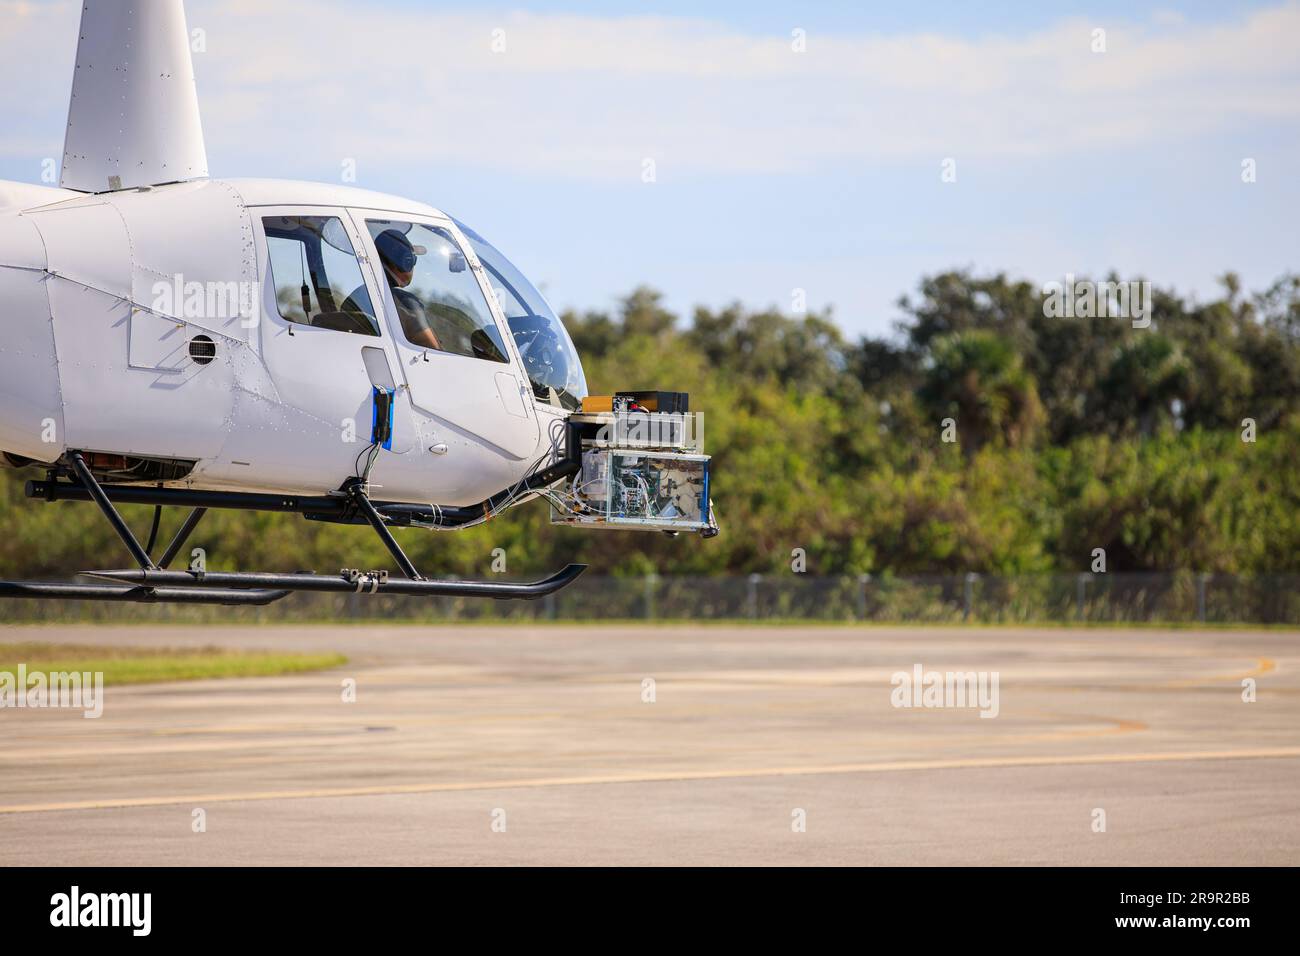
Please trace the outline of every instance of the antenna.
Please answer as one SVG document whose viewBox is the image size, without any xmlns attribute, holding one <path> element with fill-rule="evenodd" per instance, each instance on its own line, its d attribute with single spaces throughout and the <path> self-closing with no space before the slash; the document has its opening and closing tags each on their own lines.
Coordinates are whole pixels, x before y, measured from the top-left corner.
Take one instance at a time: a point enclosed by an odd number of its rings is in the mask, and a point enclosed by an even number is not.
<svg viewBox="0 0 1300 956">
<path fill-rule="evenodd" d="M 94 193 L 156 185 L 207 177 L 208 169 L 183 0 L 84 0 L 68 118 L 61 183 L 64 188 Z"/>
</svg>

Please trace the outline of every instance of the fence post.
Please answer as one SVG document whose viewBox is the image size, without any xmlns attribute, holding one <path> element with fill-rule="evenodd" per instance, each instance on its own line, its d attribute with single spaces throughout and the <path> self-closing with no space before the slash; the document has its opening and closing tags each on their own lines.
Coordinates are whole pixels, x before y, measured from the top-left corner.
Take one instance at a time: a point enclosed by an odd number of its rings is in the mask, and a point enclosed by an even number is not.
<svg viewBox="0 0 1300 956">
<path fill-rule="evenodd" d="M 644 597 L 645 619 L 653 619 L 655 616 L 655 590 L 657 582 L 657 575 L 653 570 L 645 575 L 644 582 Z"/>
<path fill-rule="evenodd" d="M 752 619 L 756 619 L 758 615 L 758 585 L 762 578 L 761 574 L 755 573 L 751 573 L 748 578 L 747 583 L 747 615 Z"/>
<path fill-rule="evenodd" d="M 556 597 L 554 591 L 545 595 L 544 602 L 544 615 L 547 620 L 554 621 L 556 614 Z"/>
<path fill-rule="evenodd" d="M 969 622 L 972 613 L 973 599 L 973 586 L 978 577 L 977 573 L 969 572 L 965 575 L 964 584 L 964 622 Z"/>
<path fill-rule="evenodd" d="M 1084 606 L 1086 598 L 1086 589 L 1089 576 L 1085 573 L 1080 573 L 1077 578 L 1076 609 L 1076 619 L 1082 621 L 1084 618 Z"/>
<path fill-rule="evenodd" d="M 1204 623 L 1207 618 L 1207 606 L 1206 593 L 1208 580 L 1210 576 L 1206 573 L 1201 573 L 1197 579 L 1197 611 L 1198 621 Z"/>
<path fill-rule="evenodd" d="M 871 575 L 868 573 L 859 574 L 858 580 L 859 584 L 858 597 L 858 616 L 860 620 L 865 621 L 867 617 L 867 588 L 871 580 Z"/>
</svg>

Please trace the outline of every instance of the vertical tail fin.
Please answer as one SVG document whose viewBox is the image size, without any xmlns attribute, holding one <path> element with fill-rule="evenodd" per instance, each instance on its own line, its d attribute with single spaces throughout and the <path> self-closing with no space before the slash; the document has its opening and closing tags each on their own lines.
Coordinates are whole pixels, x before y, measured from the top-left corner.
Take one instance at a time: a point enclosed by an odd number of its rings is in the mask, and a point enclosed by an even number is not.
<svg viewBox="0 0 1300 956">
<path fill-rule="evenodd" d="M 66 138 L 61 184 L 65 188 L 85 192 L 101 192 L 207 177 L 208 171 L 183 0 L 84 0 Z"/>
</svg>

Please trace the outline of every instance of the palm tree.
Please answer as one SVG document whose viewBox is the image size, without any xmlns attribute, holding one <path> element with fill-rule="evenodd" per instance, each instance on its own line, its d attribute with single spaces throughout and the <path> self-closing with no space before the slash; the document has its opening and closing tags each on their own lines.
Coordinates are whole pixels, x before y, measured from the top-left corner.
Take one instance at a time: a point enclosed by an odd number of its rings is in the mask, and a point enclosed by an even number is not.
<svg viewBox="0 0 1300 956">
<path fill-rule="evenodd" d="M 932 344 L 919 396 L 937 419 L 952 417 L 956 422 L 959 443 L 968 457 L 989 443 L 1018 447 L 1032 442 L 1044 418 L 1035 380 L 1024 368 L 1020 357 L 1009 340 L 987 330 L 968 330 L 938 337 Z"/>
</svg>

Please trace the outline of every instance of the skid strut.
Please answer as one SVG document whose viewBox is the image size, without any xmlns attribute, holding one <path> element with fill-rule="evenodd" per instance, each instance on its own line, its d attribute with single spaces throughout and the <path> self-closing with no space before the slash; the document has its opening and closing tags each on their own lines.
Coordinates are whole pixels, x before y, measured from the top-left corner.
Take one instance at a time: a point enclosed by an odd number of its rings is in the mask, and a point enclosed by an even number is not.
<svg viewBox="0 0 1300 956">
<path fill-rule="evenodd" d="M 155 567 L 147 552 L 140 544 L 92 474 L 80 452 L 72 452 L 69 457 L 72 469 L 141 568 L 151 569 Z"/>
<path fill-rule="evenodd" d="M 345 486 L 348 495 L 361 513 L 376 532 L 407 578 L 413 581 L 423 580 L 421 576 L 398 544 L 385 524 L 383 519 L 364 492 L 364 483 L 359 479 L 354 479 Z"/>
<path fill-rule="evenodd" d="M 0 582 L 0 598 L 87 600 L 134 603 L 216 604 L 224 605 L 257 606 L 267 605 L 288 595 L 288 589 L 169 587 L 51 582 Z M 142 571 L 156 571 L 159 567 L 150 557 L 148 548 L 141 545 L 87 465 L 80 451 L 69 454 L 70 466 L 87 496 L 96 503 Z M 203 509 L 198 508 L 188 517 L 160 562 L 164 568 L 179 550 L 202 516 Z M 157 535 L 159 515 L 156 510 L 150 536 L 150 546 Z"/>
</svg>

